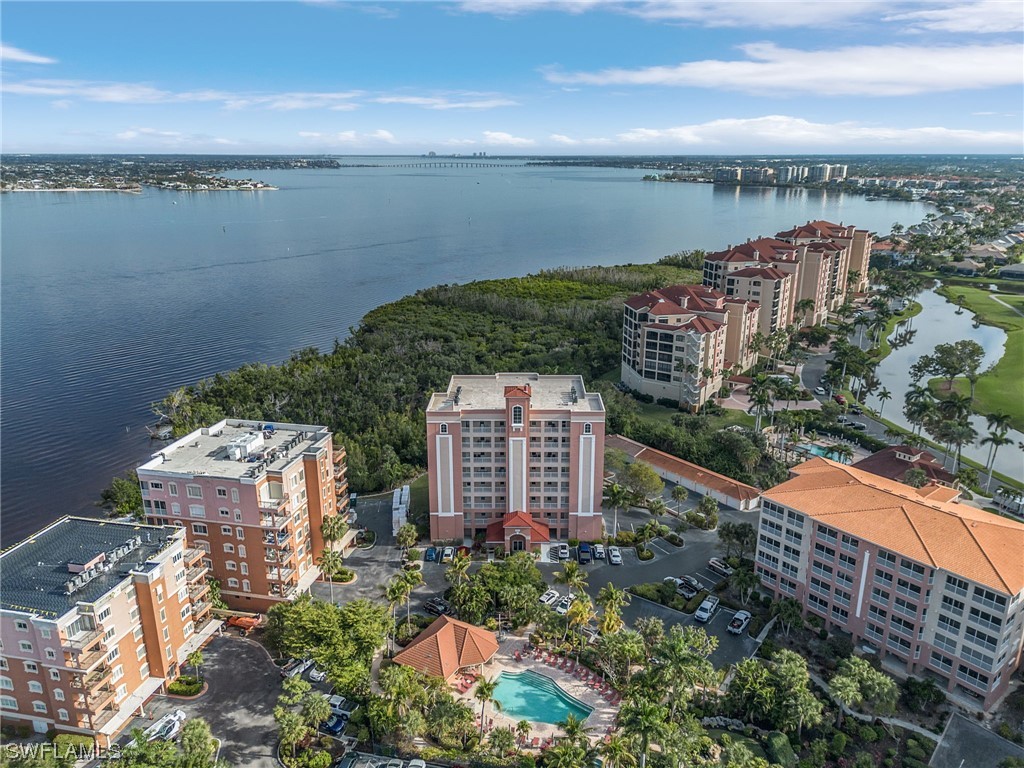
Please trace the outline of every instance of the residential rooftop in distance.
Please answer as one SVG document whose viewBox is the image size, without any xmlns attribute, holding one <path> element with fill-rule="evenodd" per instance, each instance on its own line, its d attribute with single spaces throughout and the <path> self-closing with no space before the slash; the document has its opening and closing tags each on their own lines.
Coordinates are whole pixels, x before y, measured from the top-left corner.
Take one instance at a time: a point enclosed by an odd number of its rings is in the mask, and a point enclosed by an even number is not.
<svg viewBox="0 0 1024 768">
<path fill-rule="evenodd" d="M 138 469 L 187 476 L 205 475 L 235 479 L 246 477 L 257 477 L 266 471 L 281 471 L 308 450 L 331 439 L 327 427 L 323 426 L 227 419 L 207 428 L 201 428 L 165 447 Z"/>
<path fill-rule="evenodd" d="M 64 517 L 0 554 L 0 571 L 4 575 L 0 607 L 9 610 L 32 612 L 58 617 L 73 609 L 77 603 L 97 600 L 135 571 L 147 571 L 147 561 L 167 546 L 174 538 L 183 536 L 182 529 L 172 526 L 156 526 L 79 517 Z"/>
<path fill-rule="evenodd" d="M 427 407 L 427 413 L 443 411 L 458 412 L 463 409 L 476 410 L 503 410 L 506 406 L 505 387 L 529 387 L 531 409 L 538 411 L 555 410 L 581 412 L 604 413 L 604 406 L 600 394 L 587 392 L 581 375 L 542 375 L 535 373 L 498 373 L 493 375 L 453 375 L 446 392 L 434 393 Z"/>
</svg>

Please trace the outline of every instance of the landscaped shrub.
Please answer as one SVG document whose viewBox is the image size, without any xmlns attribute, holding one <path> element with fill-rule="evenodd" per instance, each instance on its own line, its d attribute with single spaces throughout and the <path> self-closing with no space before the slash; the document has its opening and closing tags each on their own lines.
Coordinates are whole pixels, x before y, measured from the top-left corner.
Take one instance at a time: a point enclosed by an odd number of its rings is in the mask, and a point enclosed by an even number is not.
<svg viewBox="0 0 1024 768">
<path fill-rule="evenodd" d="M 773 731 L 764 738 L 764 745 L 765 751 L 769 759 L 774 762 L 787 768 L 793 768 L 797 762 L 797 757 L 792 748 L 788 738 L 782 733 L 778 731 Z"/>
<path fill-rule="evenodd" d="M 93 737 L 80 734 L 60 733 L 53 736 L 51 740 L 56 748 L 56 752 L 61 755 L 66 754 L 69 748 L 77 754 L 85 754 L 94 749 L 95 743 Z"/>
<path fill-rule="evenodd" d="M 0 733 L 6 739 L 26 739 L 31 736 L 32 730 L 30 726 L 26 725 L 16 724 L 5 722 L 0 725 Z"/>
<path fill-rule="evenodd" d="M 664 537 L 667 542 L 677 547 L 681 547 L 684 545 L 684 541 L 682 537 L 675 533 L 670 533 Z"/>
<path fill-rule="evenodd" d="M 346 567 L 342 567 L 336 572 L 334 579 L 335 582 L 344 584 L 352 581 L 355 577 L 355 573 L 353 570 Z"/>
<path fill-rule="evenodd" d="M 200 692 L 203 686 L 202 682 L 192 675 L 182 675 L 168 686 L 168 692 L 173 695 L 186 696 L 195 696 Z"/>
<path fill-rule="evenodd" d="M 870 725 L 865 724 L 859 728 L 858 733 L 860 740 L 866 743 L 873 743 L 879 741 L 879 733 Z"/>
<path fill-rule="evenodd" d="M 694 613 L 698 607 L 709 594 L 708 590 L 703 590 L 688 601 L 684 610 L 687 613 Z"/>
<path fill-rule="evenodd" d="M 824 648 L 824 652 L 827 658 L 837 660 L 842 660 L 848 658 L 853 655 L 854 646 L 852 640 L 848 637 L 844 635 L 836 635 L 829 638 L 826 642 Z"/>
<path fill-rule="evenodd" d="M 927 768 L 927 763 L 912 757 L 905 756 L 902 761 L 902 768 Z"/>
<path fill-rule="evenodd" d="M 847 735 L 841 732 L 837 732 L 833 737 L 831 747 L 832 755 L 837 758 L 842 756 L 845 752 L 848 741 Z"/>
<path fill-rule="evenodd" d="M 671 398 L 658 398 L 655 402 L 660 406 L 674 409 L 679 406 L 679 401 Z"/>
<path fill-rule="evenodd" d="M 407 552 L 407 560 L 413 561 L 421 559 L 423 554 L 419 549 L 414 548 L 410 548 Z"/>
<path fill-rule="evenodd" d="M 636 542 L 636 536 L 634 532 L 630 531 L 620 531 L 615 538 L 615 544 L 621 547 L 626 546 L 624 547 L 633 546 Z"/>
<path fill-rule="evenodd" d="M 907 747 L 906 754 L 910 757 L 925 762 L 929 759 L 929 756 L 917 740 L 912 739 L 907 740 Z"/>
<path fill-rule="evenodd" d="M 772 658 L 778 651 L 780 647 L 777 642 L 770 638 L 767 638 L 761 645 L 759 651 L 760 658 L 768 659 Z"/>
<path fill-rule="evenodd" d="M 661 589 L 662 585 L 659 583 L 644 583 L 631 586 L 629 591 L 638 596 L 655 602 L 662 603 Z"/>
<path fill-rule="evenodd" d="M 654 558 L 654 553 L 652 549 L 646 548 L 642 548 L 638 546 L 636 550 L 639 561 L 646 561 L 650 560 Z"/>
</svg>

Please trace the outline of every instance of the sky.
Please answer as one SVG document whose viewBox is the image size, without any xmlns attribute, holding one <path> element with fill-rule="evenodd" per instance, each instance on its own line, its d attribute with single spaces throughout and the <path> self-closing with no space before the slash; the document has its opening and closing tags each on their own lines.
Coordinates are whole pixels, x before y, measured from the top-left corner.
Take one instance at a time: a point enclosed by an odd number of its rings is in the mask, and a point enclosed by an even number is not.
<svg viewBox="0 0 1024 768">
<path fill-rule="evenodd" d="M 743 2 L 692 0 L 455 0 L 451 2 L 17 2 L 0 3 L 0 84 L 3 110 L 0 149 L 6 153 L 75 152 L 115 153 L 316 154 L 660 154 L 1023 153 L 1024 149 L 1024 5 L 1018 0 L 850 0 L 806 0 Z"/>
</svg>

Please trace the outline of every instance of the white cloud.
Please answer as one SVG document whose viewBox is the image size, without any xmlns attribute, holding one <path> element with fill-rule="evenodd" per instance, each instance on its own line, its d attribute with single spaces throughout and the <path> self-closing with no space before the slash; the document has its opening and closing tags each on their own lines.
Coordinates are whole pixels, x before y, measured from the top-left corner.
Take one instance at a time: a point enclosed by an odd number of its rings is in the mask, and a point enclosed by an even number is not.
<svg viewBox="0 0 1024 768">
<path fill-rule="evenodd" d="M 51 102 L 51 106 L 56 109 L 68 109 L 73 105 L 73 101 L 66 99 L 59 99 Z"/>
<path fill-rule="evenodd" d="M 397 140 L 392 132 L 384 129 L 378 129 L 369 133 L 360 133 L 354 130 L 349 130 L 331 133 L 315 131 L 300 131 L 296 134 L 301 138 L 315 140 L 317 144 L 331 145 L 361 146 L 387 144 L 396 144 Z"/>
<path fill-rule="evenodd" d="M 536 143 L 533 139 L 518 137 L 506 132 L 494 131 L 483 131 L 484 140 L 483 143 L 494 145 L 517 146 L 531 146 Z"/>
<path fill-rule="evenodd" d="M 553 143 L 565 146 L 606 146 L 612 144 L 612 141 L 606 138 L 589 138 L 577 139 L 561 134 L 552 134 L 548 137 Z"/>
<path fill-rule="evenodd" d="M 438 97 L 391 95 L 382 96 L 372 99 L 375 103 L 420 106 L 428 109 L 439 110 L 461 109 L 470 110 L 479 110 L 518 105 L 518 103 L 510 99 L 493 96 L 478 98 L 473 98 L 478 94 L 461 94 L 454 100 L 447 97 Z"/>
<path fill-rule="evenodd" d="M 981 0 L 977 2 L 955 3 L 945 7 L 914 10 L 900 13 L 892 13 L 882 18 L 884 22 L 904 23 L 910 31 L 937 31 L 961 33 L 997 33 L 1018 32 L 1024 29 L 1024 13 L 1019 2 L 1015 0 Z"/>
<path fill-rule="evenodd" d="M 730 0 L 640 0 L 633 2 L 626 0 L 463 0 L 458 6 L 462 11 L 509 17 L 542 11 L 578 14 L 594 11 L 603 11 L 634 16 L 648 21 L 708 27 L 779 29 L 796 28 L 826 28 L 839 24 L 859 23 L 868 24 L 892 23 L 901 31 L 948 31 L 960 33 L 1002 33 L 1020 30 L 1024 22 L 1017 0 L 976 0 L 970 3 L 959 0 L 938 0 L 933 2 L 881 0 Z"/>
<path fill-rule="evenodd" d="M 49 57 L 29 52 L 16 47 L 0 43 L 0 61 L 9 62 L 40 64 L 50 64 L 57 63 L 57 60 Z"/>
<path fill-rule="evenodd" d="M 252 107 L 260 107 L 280 111 L 288 111 L 306 109 L 314 109 L 351 110 L 359 107 L 350 101 L 363 94 L 359 91 L 329 92 L 304 92 L 298 91 L 273 94 L 233 96 L 225 100 L 225 106 L 229 109 L 242 109 Z"/>
<path fill-rule="evenodd" d="M 221 137 L 215 137 L 205 134 L 189 134 L 178 131 L 158 129 L 150 127 L 132 127 L 113 135 L 120 142 L 131 142 L 142 141 L 146 147 L 173 148 L 187 148 L 204 147 L 212 145 L 221 146 L 232 146 L 239 145 L 238 141 Z"/>
<path fill-rule="evenodd" d="M 848 121 L 833 123 L 817 123 L 788 115 L 769 115 L 755 118 L 727 118 L 702 123 L 663 128 L 636 128 L 617 135 L 617 141 L 626 145 L 656 144 L 662 147 L 724 147 L 728 148 L 741 147 L 755 151 L 797 148 L 809 149 L 868 147 L 891 149 L 906 148 L 916 151 L 947 148 L 979 148 L 1019 146 L 1024 138 L 1023 132 L 967 130 L 938 127 L 895 128 Z"/>
<path fill-rule="evenodd" d="M 822 95 L 904 96 L 912 94 L 1017 85 L 1024 83 L 1024 70 L 1021 66 L 1024 47 L 1018 44 L 950 46 L 862 46 L 812 51 L 784 48 L 769 42 L 746 44 L 740 47 L 748 59 L 739 61 L 707 60 L 638 69 L 611 68 L 595 72 L 563 72 L 549 68 L 543 72 L 549 81 L 562 84 L 660 86 L 683 86 L 726 89 L 754 93 L 810 93 Z"/>
</svg>

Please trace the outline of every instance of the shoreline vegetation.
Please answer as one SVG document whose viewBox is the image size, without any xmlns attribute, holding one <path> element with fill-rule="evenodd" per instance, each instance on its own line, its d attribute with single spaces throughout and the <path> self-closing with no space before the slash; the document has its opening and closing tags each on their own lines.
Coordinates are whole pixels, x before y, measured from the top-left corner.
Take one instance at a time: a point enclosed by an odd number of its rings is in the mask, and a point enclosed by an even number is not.
<svg viewBox="0 0 1024 768">
<path fill-rule="evenodd" d="M 993 366 L 979 375 L 974 392 L 973 411 L 984 416 L 993 413 L 1009 414 L 1011 426 L 1018 431 L 1024 431 L 1024 314 L 1024 296 L 1017 294 L 994 294 L 984 289 L 960 285 L 943 285 L 936 291 L 950 303 L 956 304 L 961 296 L 964 309 L 973 313 L 979 323 L 1000 328 L 1007 333 L 1004 353 Z M 929 387 L 938 398 L 947 397 L 950 391 L 943 386 L 945 379 L 935 378 L 928 381 Z M 970 382 L 959 376 L 953 383 L 953 391 L 961 395 L 970 395 Z"/>
<path fill-rule="evenodd" d="M 393 487 L 421 473 L 427 462 L 423 411 L 430 393 L 445 388 L 452 373 L 487 374 L 500 370 L 582 374 L 589 388 L 603 393 L 609 433 L 622 434 L 746 483 L 768 487 L 786 479 L 786 466 L 771 457 L 763 437 L 754 433 L 720 431 L 723 421 L 708 414 L 691 414 L 675 411 L 666 420 L 648 419 L 638 402 L 613 386 L 620 360 L 622 300 L 627 296 L 665 285 L 700 281 L 699 271 L 664 262 L 680 260 L 676 255 L 658 263 L 546 270 L 530 276 L 431 287 L 370 311 L 347 340 L 322 353 L 314 348 L 301 349 L 280 365 L 250 364 L 174 391 L 153 409 L 171 420 L 176 437 L 225 417 L 325 424 L 347 449 L 350 486 L 362 494 Z"/>
<path fill-rule="evenodd" d="M 75 187 L 51 188 L 6 188 L 0 189 L 0 193 L 105 193 L 142 194 L 145 186 L 152 186 L 145 184 L 138 188 L 103 188 L 87 187 L 83 188 Z M 254 192 L 269 191 L 279 191 L 278 187 L 265 184 L 259 187 L 247 188 L 234 186 L 201 188 L 182 188 L 168 191 L 198 192 L 196 193 L 227 191 Z M 167 190 L 167 188 L 156 185 L 152 185 L 159 189 Z"/>
</svg>

